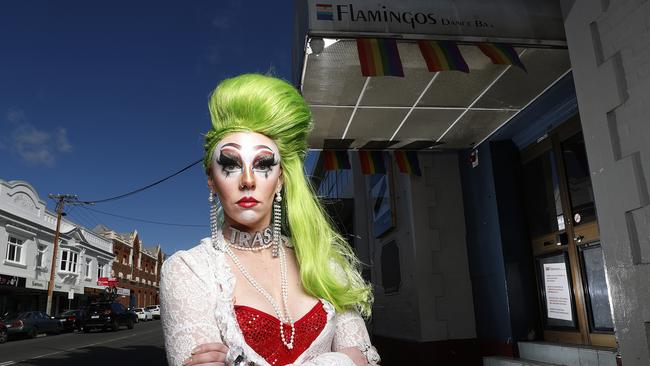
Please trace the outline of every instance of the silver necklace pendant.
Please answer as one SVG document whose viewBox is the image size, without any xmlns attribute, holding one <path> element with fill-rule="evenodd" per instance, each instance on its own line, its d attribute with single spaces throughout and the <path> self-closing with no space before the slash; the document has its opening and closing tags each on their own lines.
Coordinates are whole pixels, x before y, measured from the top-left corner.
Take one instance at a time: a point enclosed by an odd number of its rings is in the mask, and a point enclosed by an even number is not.
<svg viewBox="0 0 650 366">
<path fill-rule="evenodd" d="M 213 245 L 215 248 L 222 246 L 240 272 L 244 277 L 272 306 L 280 324 L 280 337 L 283 344 L 289 349 L 293 349 L 295 334 L 295 326 L 289 311 L 288 300 L 288 281 L 286 259 L 286 255 L 282 246 L 279 250 L 281 273 L 281 282 L 282 308 L 273 298 L 255 279 L 245 268 L 238 258 L 228 245 L 223 245 L 219 242 L 225 241 L 221 235 L 214 235 L 213 240 Z M 283 326 L 287 322 L 291 328 L 291 334 L 287 342 Z"/>
</svg>

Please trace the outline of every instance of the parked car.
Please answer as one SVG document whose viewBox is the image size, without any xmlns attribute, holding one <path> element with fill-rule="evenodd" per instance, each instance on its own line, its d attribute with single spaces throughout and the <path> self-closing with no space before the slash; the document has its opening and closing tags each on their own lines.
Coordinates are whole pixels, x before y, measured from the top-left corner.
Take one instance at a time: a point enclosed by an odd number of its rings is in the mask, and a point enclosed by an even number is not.
<svg viewBox="0 0 650 366">
<path fill-rule="evenodd" d="M 160 319 L 160 306 L 158 305 L 151 305 L 144 308 L 148 310 L 152 313 L 154 319 Z"/>
<path fill-rule="evenodd" d="M 11 312 L 6 314 L 0 319 L 7 327 L 7 336 L 25 335 L 31 338 L 36 337 L 38 333 L 57 334 L 61 333 L 61 325 L 58 319 L 54 319 L 46 314 L 45 312 L 37 311 L 28 311 L 24 312 Z"/>
<path fill-rule="evenodd" d="M 145 308 L 136 308 L 132 310 L 136 313 L 138 317 L 138 321 L 143 320 L 141 321 L 146 321 L 153 320 L 153 315 L 150 311 Z"/>
<path fill-rule="evenodd" d="M 90 330 L 98 328 L 104 329 L 110 329 L 114 331 L 118 330 L 120 326 L 125 326 L 129 329 L 133 329 L 134 325 L 137 320 L 137 315 L 132 311 L 126 309 L 121 303 L 113 301 L 103 302 L 91 303 L 86 309 L 82 323 L 83 332 L 90 332 Z"/>
<path fill-rule="evenodd" d="M 81 321 L 83 317 L 82 310 L 76 309 L 78 310 L 67 310 L 54 317 L 59 320 L 63 331 L 73 331 L 81 328 Z"/>
<path fill-rule="evenodd" d="M 6 342 L 8 337 L 7 333 L 7 329 L 6 325 L 2 322 L 0 322 L 0 344 Z"/>
</svg>

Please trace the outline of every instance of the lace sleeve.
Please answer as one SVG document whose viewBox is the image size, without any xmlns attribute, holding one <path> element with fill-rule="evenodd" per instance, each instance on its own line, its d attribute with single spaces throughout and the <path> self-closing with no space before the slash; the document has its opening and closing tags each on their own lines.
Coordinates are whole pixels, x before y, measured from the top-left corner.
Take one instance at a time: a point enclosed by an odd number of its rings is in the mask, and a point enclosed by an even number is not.
<svg viewBox="0 0 650 366">
<path fill-rule="evenodd" d="M 334 365 L 341 366 L 356 366 L 352 360 L 346 355 L 342 353 L 338 352 L 330 352 L 326 353 L 323 353 L 312 359 L 299 364 L 293 364 L 293 366 L 330 366 Z"/>
<path fill-rule="evenodd" d="M 170 366 L 182 365 L 183 361 L 189 357 L 192 349 L 197 345 L 212 342 L 221 342 L 221 337 L 214 314 L 215 310 L 215 302 L 210 290 L 202 278 L 207 278 L 199 273 L 202 267 L 199 263 L 195 263 L 190 256 L 179 253 L 164 262 L 161 271 L 160 293 L 161 315 L 167 358 Z"/>
<path fill-rule="evenodd" d="M 350 347 L 357 347 L 365 354 L 370 364 L 375 365 L 381 360 L 376 350 L 371 344 L 367 329 L 365 323 L 359 314 L 355 311 L 346 311 L 336 315 L 336 328 L 333 341 L 332 350 L 335 351 Z"/>
</svg>

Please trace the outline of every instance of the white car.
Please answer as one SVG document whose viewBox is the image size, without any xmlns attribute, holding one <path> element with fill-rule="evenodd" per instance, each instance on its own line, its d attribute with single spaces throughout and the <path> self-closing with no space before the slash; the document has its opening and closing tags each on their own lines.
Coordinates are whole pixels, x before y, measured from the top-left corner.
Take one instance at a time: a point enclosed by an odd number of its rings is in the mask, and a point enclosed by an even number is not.
<svg viewBox="0 0 650 366">
<path fill-rule="evenodd" d="M 153 314 L 148 310 L 144 308 L 135 308 L 134 311 L 136 313 L 138 317 L 138 321 L 143 320 L 141 321 L 146 321 L 153 320 Z"/>
<path fill-rule="evenodd" d="M 145 308 L 145 309 L 151 312 L 153 316 L 154 319 L 160 319 L 160 306 L 158 305 L 151 305 L 146 307 Z"/>
</svg>

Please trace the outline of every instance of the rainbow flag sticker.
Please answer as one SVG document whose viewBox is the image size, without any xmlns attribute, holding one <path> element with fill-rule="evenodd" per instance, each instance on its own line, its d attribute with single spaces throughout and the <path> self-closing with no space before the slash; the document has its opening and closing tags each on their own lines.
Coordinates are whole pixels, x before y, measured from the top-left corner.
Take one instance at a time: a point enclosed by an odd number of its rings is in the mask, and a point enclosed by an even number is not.
<svg viewBox="0 0 650 366">
<path fill-rule="evenodd" d="M 488 57 L 490 58 L 493 64 L 508 65 L 513 65 L 518 67 L 527 72 L 527 71 L 524 65 L 521 61 L 517 53 L 512 46 L 506 44 L 490 43 L 480 43 L 478 46 L 481 51 Z"/>
<path fill-rule="evenodd" d="M 450 70 L 455 70 L 467 73 L 469 72 L 469 68 L 461 53 L 460 52 L 456 43 L 451 41 L 418 41 L 418 46 L 430 72 L 434 72 Z"/>
<path fill-rule="evenodd" d="M 398 168 L 401 173 L 412 174 L 412 175 L 421 176 L 421 172 L 418 159 L 417 152 L 413 151 L 403 151 L 399 150 L 394 152 Z"/>
<path fill-rule="evenodd" d="M 396 40 L 392 39 L 360 38 L 356 40 L 357 42 L 357 48 L 361 66 L 362 76 L 392 76 L 403 77 L 404 74 L 397 46 Z"/>
<path fill-rule="evenodd" d="M 351 169 L 351 168 L 347 151 L 329 150 L 323 150 L 324 160 L 324 165 L 326 170 L 330 171 L 334 170 L 347 169 Z"/>
<path fill-rule="evenodd" d="M 362 173 L 365 175 L 374 174 L 386 174 L 386 167 L 384 159 L 384 155 L 383 151 L 368 151 L 360 150 L 359 155 L 361 166 Z"/>
<path fill-rule="evenodd" d="M 333 16 L 332 5 L 330 4 L 326 4 L 318 3 L 316 4 L 317 16 L 317 20 L 326 20 L 333 21 Z"/>
</svg>

